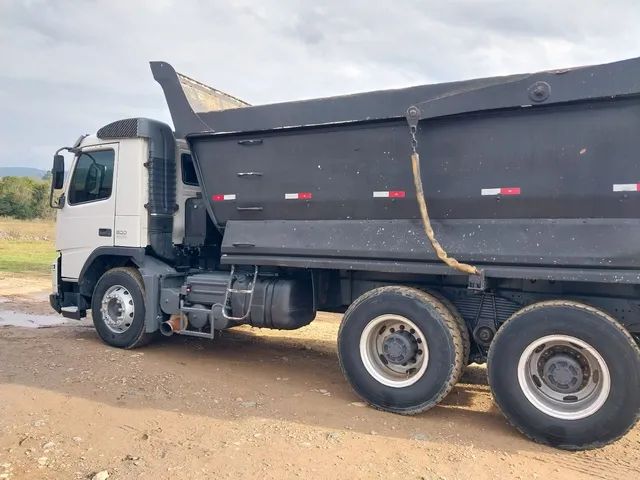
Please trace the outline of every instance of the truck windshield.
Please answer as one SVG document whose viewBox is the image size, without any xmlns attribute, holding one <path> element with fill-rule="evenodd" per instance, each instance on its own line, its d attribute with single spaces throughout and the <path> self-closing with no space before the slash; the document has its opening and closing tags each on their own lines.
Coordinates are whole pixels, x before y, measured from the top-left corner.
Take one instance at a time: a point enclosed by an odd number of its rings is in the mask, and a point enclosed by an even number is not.
<svg viewBox="0 0 640 480">
<path fill-rule="evenodd" d="M 75 204 L 91 202 L 109 198 L 111 195 L 113 179 L 114 161 L 115 154 L 113 149 L 104 150 L 81 153 L 76 163 L 69 189 L 69 204 Z"/>
</svg>

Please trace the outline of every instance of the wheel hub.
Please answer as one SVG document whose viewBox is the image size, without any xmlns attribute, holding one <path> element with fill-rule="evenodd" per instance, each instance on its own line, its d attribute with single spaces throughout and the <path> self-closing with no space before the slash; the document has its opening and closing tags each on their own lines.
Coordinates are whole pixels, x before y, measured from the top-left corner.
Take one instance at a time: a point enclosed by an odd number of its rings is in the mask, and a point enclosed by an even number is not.
<svg viewBox="0 0 640 480">
<path fill-rule="evenodd" d="M 103 296 L 101 303 L 101 314 L 105 324 L 112 332 L 120 334 L 128 330 L 132 324 L 135 312 L 133 298 L 129 290 L 122 286 L 118 285 L 114 285 L 108 289 Z"/>
<path fill-rule="evenodd" d="M 360 340 L 360 355 L 365 368 L 372 377 L 382 384 L 394 388 L 402 388 L 414 384 L 425 374 L 429 360 L 429 351 L 426 337 L 416 324 L 404 316 L 393 314 L 385 314 L 372 319 L 366 326 L 362 332 Z"/>
<path fill-rule="evenodd" d="M 584 375 L 583 369 L 578 361 L 568 354 L 556 354 L 546 361 L 543 367 L 542 376 L 545 382 L 553 389 L 564 394 L 577 392 L 582 387 Z"/>
<path fill-rule="evenodd" d="M 588 343 L 576 337 L 560 334 L 553 334 L 535 339 L 523 350 L 518 363 L 518 382 L 522 391 L 529 401 L 540 411 L 555 418 L 574 420 L 587 417 L 598 411 L 607 399 L 612 384 L 607 364 L 599 352 Z"/>
<path fill-rule="evenodd" d="M 401 330 L 393 333 L 386 337 L 383 343 L 383 354 L 389 363 L 400 365 L 408 363 L 415 358 L 418 349 L 418 345 L 416 340 L 412 334 L 405 330 Z"/>
</svg>

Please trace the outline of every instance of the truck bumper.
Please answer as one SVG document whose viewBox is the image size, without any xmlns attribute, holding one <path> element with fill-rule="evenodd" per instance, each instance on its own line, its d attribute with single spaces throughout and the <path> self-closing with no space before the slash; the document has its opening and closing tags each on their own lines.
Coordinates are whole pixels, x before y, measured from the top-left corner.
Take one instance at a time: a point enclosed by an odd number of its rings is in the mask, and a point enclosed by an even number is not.
<svg viewBox="0 0 640 480">
<path fill-rule="evenodd" d="M 58 295 L 54 293 L 53 293 L 49 295 L 49 301 L 51 306 L 57 313 L 61 313 L 61 304 L 60 299 Z"/>
<path fill-rule="evenodd" d="M 56 312 L 61 313 L 63 317 L 78 320 L 82 319 L 86 315 L 86 311 L 81 309 L 76 305 L 69 305 L 69 299 L 73 300 L 73 296 L 78 294 L 67 296 L 66 301 L 67 305 L 63 305 L 62 300 L 59 295 L 55 294 L 49 294 L 49 301 L 51 306 Z"/>
<path fill-rule="evenodd" d="M 49 301 L 53 310 L 67 318 L 79 320 L 86 315 L 86 303 L 79 293 L 66 291 L 62 286 L 62 281 L 60 277 L 60 255 L 51 265 L 52 285 L 52 292 L 49 296 Z"/>
<path fill-rule="evenodd" d="M 52 292 L 49 296 L 49 301 L 51 306 L 57 313 L 61 313 L 61 309 L 62 303 L 61 298 L 58 292 L 60 292 L 60 288 L 59 284 L 60 280 L 59 275 L 59 270 L 60 254 L 51 265 L 51 270 Z"/>
</svg>

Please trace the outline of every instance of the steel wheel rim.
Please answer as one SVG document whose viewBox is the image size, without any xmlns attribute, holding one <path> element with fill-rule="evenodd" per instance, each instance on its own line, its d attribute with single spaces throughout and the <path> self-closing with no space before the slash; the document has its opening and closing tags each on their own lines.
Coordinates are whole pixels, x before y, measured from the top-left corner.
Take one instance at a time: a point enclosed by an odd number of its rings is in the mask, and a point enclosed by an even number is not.
<svg viewBox="0 0 640 480">
<path fill-rule="evenodd" d="M 109 287 L 103 296 L 101 303 L 101 314 L 105 324 L 110 331 L 117 334 L 121 334 L 127 331 L 132 325 L 135 313 L 135 306 L 130 290 L 120 285 L 114 285 Z"/>
<path fill-rule="evenodd" d="M 416 324 L 401 315 L 385 314 L 372 319 L 366 326 L 361 334 L 359 347 L 361 359 L 368 373 L 376 380 L 384 385 L 395 388 L 403 388 L 414 384 L 423 376 L 428 366 L 429 354 L 426 337 Z M 413 357 L 405 364 L 393 362 L 403 358 L 403 355 Z M 388 351 L 392 348 L 392 354 Z M 398 355 L 392 355 L 398 351 Z M 411 355 L 413 351 L 416 355 Z M 402 349 L 408 346 L 406 350 Z"/>
<path fill-rule="evenodd" d="M 598 411 L 607 400 L 611 386 L 609 369 L 604 359 L 596 349 L 586 342 L 575 337 L 567 335 L 549 335 L 535 340 L 521 354 L 518 364 L 518 382 L 525 396 L 540 411 L 555 418 L 566 420 L 575 420 L 587 417 Z"/>
</svg>

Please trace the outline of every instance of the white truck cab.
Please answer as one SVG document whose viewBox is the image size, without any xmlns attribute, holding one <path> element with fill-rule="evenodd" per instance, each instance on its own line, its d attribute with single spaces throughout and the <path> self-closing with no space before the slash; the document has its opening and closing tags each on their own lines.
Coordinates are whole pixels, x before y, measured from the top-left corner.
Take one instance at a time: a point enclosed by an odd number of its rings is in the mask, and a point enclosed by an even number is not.
<svg viewBox="0 0 640 480">
<path fill-rule="evenodd" d="M 68 298 L 65 303 L 61 285 L 66 283 L 66 290 L 75 291 L 91 264 L 91 260 L 108 254 L 123 258 L 134 250 L 142 252 L 151 246 L 149 232 L 149 180 L 151 163 L 160 161 L 150 155 L 150 137 L 118 132 L 112 133 L 113 125 L 122 130 L 125 126 L 151 123 L 162 125 L 157 122 L 144 119 L 131 119 L 116 122 L 103 128 L 96 134 L 81 137 L 74 147 L 66 148 L 75 155 L 65 175 L 64 157 L 57 155 L 54 164 L 54 183 L 57 200 L 51 204 L 57 209 L 56 232 L 56 250 L 60 253 L 53 265 L 54 292 L 51 297 L 52 306 L 66 315 L 75 318 L 83 316 L 87 306 L 77 298 Z M 197 197 L 200 191 L 191 155 L 184 140 L 177 140 L 165 134 L 165 141 L 174 143 L 173 148 L 163 146 L 172 156 L 172 161 L 162 161 L 162 168 L 171 184 L 166 190 L 173 190 L 172 205 L 162 205 L 171 223 L 169 244 L 182 245 L 185 232 L 185 214 L 173 214 L 184 211 L 187 199 Z M 167 173 L 173 169 L 175 174 Z"/>
</svg>

